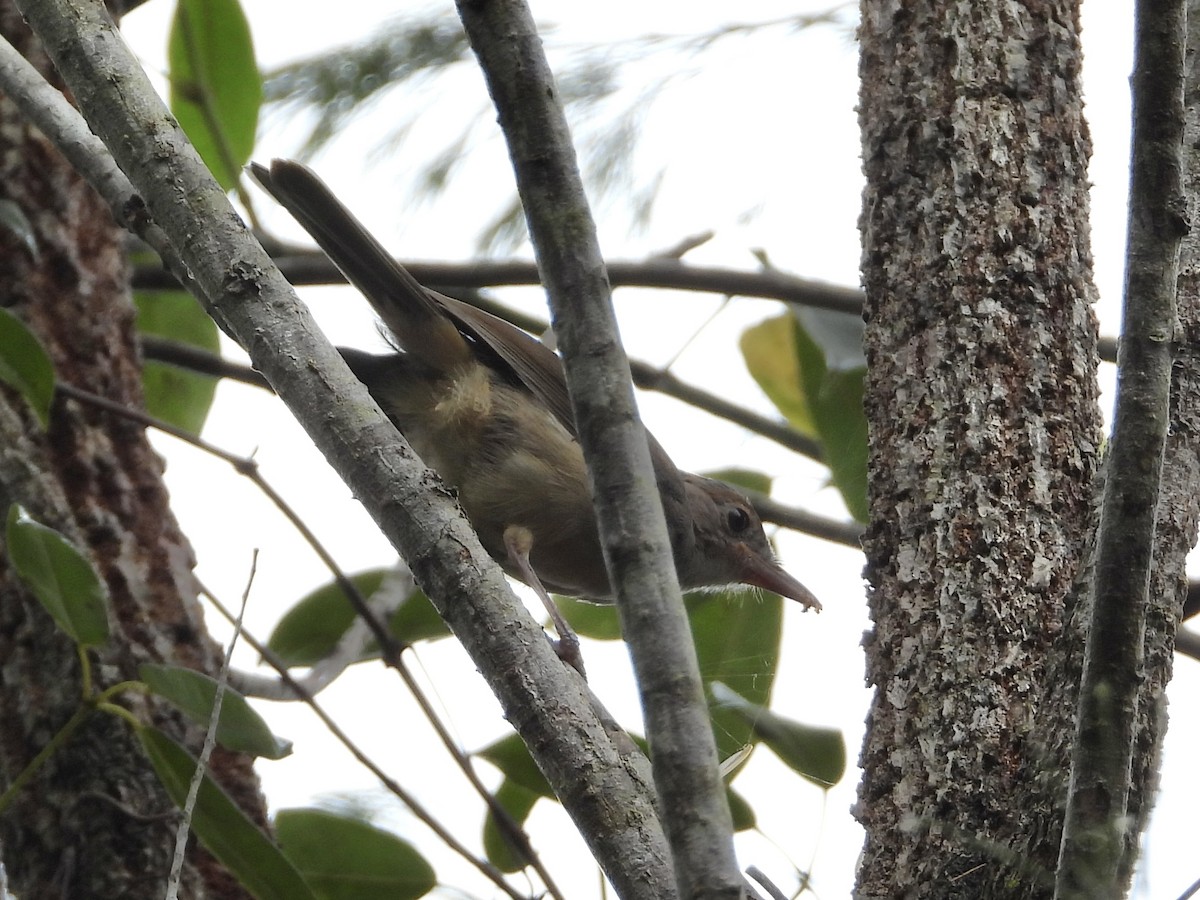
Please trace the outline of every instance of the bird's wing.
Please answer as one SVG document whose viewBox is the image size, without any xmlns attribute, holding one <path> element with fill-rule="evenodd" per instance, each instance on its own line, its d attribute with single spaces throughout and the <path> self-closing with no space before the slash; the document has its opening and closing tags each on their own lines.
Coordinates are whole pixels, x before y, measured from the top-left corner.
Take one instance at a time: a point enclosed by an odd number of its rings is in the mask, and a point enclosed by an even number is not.
<svg viewBox="0 0 1200 900">
<path fill-rule="evenodd" d="M 251 163 L 252 174 L 302 225 L 354 286 L 365 295 L 403 349 L 438 369 L 460 360 L 466 347 L 461 340 L 462 335 L 487 347 L 511 377 L 538 398 L 572 436 L 577 436 L 560 358 L 540 341 L 505 320 L 424 287 L 400 265 L 318 177 L 302 164 L 286 160 L 274 160 L 269 168 Z M 443 325 L 452 325 L 459 340 L 449 337 Z"/>
<path fill-rule="evenodd" d="M 430 291 L 461 329 L 486 344 L 505 364 L 518 380 L 548 408 L 570 434 L 578 438 L 561 360 L 554 351 L 528 333 L 506 321 L 460 300 Z"/>
<path fill-rule="evenodd" d="M 450 367 L 448 361 L 475 355 L 463 337 L 485 345 L 514 379 L 538 398 L 572 436 L 578 437 L 560 358 L 540 341 L 508 322 L 464 302 L 427 289 L 399 264 L 313 172 L 298 162 L 275 159 L 269 169 L 253 162 L 250 168 L 257 181 L 296 217 L 353 285 L 363 293 L 405 350 L 438 370 Z M 671 541 L 676 548 L 693 540 L 682 476 L 667 453 L 647 429 L 646 434 L 658 484 L 673 530 Z"/>
</svg>

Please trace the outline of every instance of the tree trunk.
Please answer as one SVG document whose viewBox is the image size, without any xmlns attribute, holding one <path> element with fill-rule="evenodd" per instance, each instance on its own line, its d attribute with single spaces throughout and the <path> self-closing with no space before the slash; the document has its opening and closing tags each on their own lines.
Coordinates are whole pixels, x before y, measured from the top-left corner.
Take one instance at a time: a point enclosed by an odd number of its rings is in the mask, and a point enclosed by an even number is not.
<svg viewBox="0 0 1200 900">
<path fill-rule="evenodd" d="M 193 556 L 169 509 L 159 461 L 140 426 L 72 402 L 56 401 L 49 430 L 43 433 L 22 398 L 0 386 L 0 510 L 15 502 L 89 551 L 110 592 L 113 637 L 108 645 L 91 652 L 98 689 L 136 677 L 139 664 L 165 661 L 215 672 L 220 651 L 207 636 L 192 574 Z M 8 100 L 0 96 L 0 193 L 29 219 L 37 249 L 30 250 L 16 234 L 0 227 L 0 302 L 34 330 L 53 359 L 58 379 L 132 406 L 141 406 L 140 367 L 122 238 L 104 205 L 37 131 L 25 123 Z M 161 897 L 174 842 L 175 816 L 129 726 L 110 715 L 94 713 L 82 729 L 56 754 L 0 820 L 0 852 L 14 891 L 21 897 Z M 74 647 L 26 591 L 0 553 L 0 774 L 6 787 L 76 710 L 80 695 L 80 671 Z M 256 780 L 247 758 L 218 753 L 213 761 L 216 779 L 260 822 L 265 818 Z M 183 896 L 245 896 L 209 858 L 195 853 L 185 879 Z M 118 699 L 140 717 L 198 746 L 196 731 L 141 697 L 126 694 Z M 2 33 L 45 71 L 45 58 L 8 2 L 0 12 Z"/>
<path fill-rule="evenodd" d="M 1087 163 L 1090 142 L 1082 116 L 1077 8 L 1068 0 L 1040 4 L 890 4 L 863 0 L 860 115 L 866 184 L 862 217 L 872 524 L 865 540 L 873 631 L 866 639 L 868 680 L 877 688 L 868 718 L 857 816 L 868 831 L 858 879 L 860 897 L 1038 897 L 1051 895 L 1074 720 L 1089 547 L 1093 535 L 1101 421 L 1097 405 L 1097 356 L 1088 226 Z"/>
</svg>

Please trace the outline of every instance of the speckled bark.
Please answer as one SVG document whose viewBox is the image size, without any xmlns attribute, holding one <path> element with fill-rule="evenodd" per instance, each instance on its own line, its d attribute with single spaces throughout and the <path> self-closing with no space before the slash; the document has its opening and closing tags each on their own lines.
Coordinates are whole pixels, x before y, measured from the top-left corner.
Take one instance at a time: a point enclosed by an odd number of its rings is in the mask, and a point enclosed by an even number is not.
<svg viewBox="0 0 1200 900">
<path fill-rule="evenodd" d="M 192 555 L 169 510 L 159 461 L 139 428 L 95 411 L 57 402 L 50 431 L 43 435 L 16 394 L 0 387 L 0 510 L 15 500 L 89 549 L 111 592 L 114 632 L 111 645 L 92 654 L 99 688 L 134 677 L 139 663 L 166 660 L 213 671 L 218 651 L 205 634 L 191 574 Z M 33 327 L 54 359 L 59 378 L 133 406 L 141 403 L 139 367 L 121 238 L 103 204 L 0 95 L 0 196 L 17 204 L 33 224 L 38 252 L 32 255 L 9 231 L 0 228 L 0 303 Z M 95 715 L 0 820 L 0 853 L 14 891 L 21 897 L 161 897 L 175 837 L 172 809 L 128 727 L 109 716 Z M 7 785 L 72 713 L 79 698 L 79 672 L 75 651 L 14 577 L 0 546 L 0 771 L 0 784 Z M 253 815 L 263 816 L 256 780 L 246 760 L 218 754 L 216 774 Z M 210 860 L 199 859 L 186 876 L 184 897 L 245 896 Z M 0 30 L 17 46 L 41 59 L 9 4 L 0 2 Z M 124 697 L 142 717 L 182 737 L 184 727 L 174 717 Z"/>
<path fill-rule="evenodd" d="M 865 541 L 873 630 L 865 640 L 869 682 L 876 687 L 862 757 L 865 772 L 856 813 L 868 832 L 858 883 L 860 897 L 1040 897 L 1052 892 L 1081 642 L 1073 602 L 1094 524 L 1094 484 L 1100 440 L 1086 174 L 1089 140 L 1082 116 L 1077 10 L 1072 2 L 903 4 L 865 0 L 863 9 L 860 112 L 866 185 L 862 221 L 866 299 L 871 524 Z"/>
</svg>

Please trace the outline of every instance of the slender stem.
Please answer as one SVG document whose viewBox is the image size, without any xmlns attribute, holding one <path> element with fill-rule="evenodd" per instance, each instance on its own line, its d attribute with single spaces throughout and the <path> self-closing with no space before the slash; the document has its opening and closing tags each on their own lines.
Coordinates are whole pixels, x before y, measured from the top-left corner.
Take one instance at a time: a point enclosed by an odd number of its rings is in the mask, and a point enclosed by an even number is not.
<svg viewBox="0 0 1200 900">
<path fill-rule="evenodd" d="M 257 570 L 259 551 L 255 549 L 238 613 L 234 622 L 234 630 L 225 651 L 218 677 L 204 739 L 188 789 L 181 816 L 176 828 L 176 838 L 171 867 L 167 881 L 166 900 L 177 900 L 182 879 L 188 839 L 199 793 L 203 784 L 211 755 L 216 745 L 222 707 L 227 688 L 232 657 L 237 641 L 242 632 L 245 612 Z"/>
<path fill-rule="evenodd" d="M 142 728 L 143 724 L 133 713 L 118 704 L 112 703 L 96 703 L 96 709 L 106 712 L 126 721 L 135 730 Z"/>
<path fill-rule="evenodd" d="M 95 708 L 90 704 L 82 704 L 70 718 L 14 779 L 7 790 L 0 794 L 0 815 L 2 815 L 15 798 L 41 769 L 54 753 L 59 750 L 90 715 Z"/>
<path fill-rule="evenodd" d="M 504 880 L 503 874 L 490 864 L 477 858 L 412 795 L 382 769 L 348 736 L 305 687 L 293 678 L 286 665 L 271 649 L 248 632 L 243 632 L 243 639 L 259 653 L 264 662 L 274 668 L 282 680 L 294 694 L 309 707 L 326 728 L 360 764 L 369 771 L 423 823 L 452 850 L 476 868 L 505 893 L 516 900 L 521 900 L 522 896 Z M 235 616 L 208 590 L 203 593 L 224 617 L 232 622 Z M 555 892 L 556 897 L 563 896 Z"/>
<path fill-rule="evenodd" d="M 1115 415 L 1094 568 L 1093 601 L 1079 697 L 1079 712 L 1055 893 L 1057 899 L 1122 897 L 1138 837 L 1129 820 L 1130 780 L 1138 713 L 1151 565 L 1154 555 L 1156 514 L 1168 421 L 1180 240 L 1187 230 L 1182 186 L 1183 100 L 1186 14 L 1184 0 L 1139 0 L 1136 13 L 1133 95 L 1133 147 L 1127 268 Z"/>
<path fill-rule="evenodd" d="M 790 305 L 841 312 L 858 317 L 862 316 L 863 298 L 861 290 L 807 279 L 773 269 L 754 271 L 697 265 L 656 257 L 645 260 L 617 260 L 605 262 L 612 287 L 654 287 L 674 290 L 779 300 Z M 536 285 L 542 283 L 535 263 L 521 260 L 477 260 L 461 262 L 401 261 L 421 283 L 442 288 L 482 288 L 509 285 Z M 345 283 L 345 278 L 323 254 L 300 248 L 289 248 L 275 259 L 280 268 L 294 285 Z M 140 289 L 167 289 L 178 286 L 170 274 L 158 267 L 140 266 L 133 271 L 133 287 Z M 1100 337 L 1099 357 L 1106 362 L 1116 362 L 1117 342 L 1115 337 Z"/>
<path fill-rule="evenodd" d="M 109 703 L 116 697 L 121 694 L 130 692 L 145 693 L 149 693 L 149 688 L 144 682 L 138 681 L 123 681 L 109 687 L 97 695 L 94 702 L 98 705 L 105 703 Z"/>
<path fill-rule="evenodd" d="M 94 689 L 92 678 L 92 669 L 90 659 L 88 656 L 86 647 L 80 644 L 76 644 L 77 656 L 80 664 L 81 698 L 84 703 L 92 702 L 92 696 Z"/>
</svg>

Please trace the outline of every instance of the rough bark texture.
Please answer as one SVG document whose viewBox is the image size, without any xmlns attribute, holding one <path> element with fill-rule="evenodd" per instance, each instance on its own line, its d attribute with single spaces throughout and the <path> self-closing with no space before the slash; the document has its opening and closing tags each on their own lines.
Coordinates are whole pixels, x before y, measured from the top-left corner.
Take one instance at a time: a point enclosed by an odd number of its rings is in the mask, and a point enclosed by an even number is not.
<svg viewBox="0 0 1200 900">
<path fill-rule="evenodd" d="M 110 592 L 114 638 L 92 655 L 98 688 L 136 677 L 139 663 L 167 661 L 214 672 L 220 650 L 207 638 L 191 572 L 192 553 L 169 510 L 159 461 L 139 427 L 96 411 L 57 400 L 48 433 L 41 432 L 21 398 L 5 387 L 0 392 L 0 509 L 19 501 L 37 518 L 87 547 Z M 140 371 L 121 235 L 102 203 L 38 133 L 22 120 L 6 97 L 0 96 L 0 197 L 15 203 L 32 223 L 38 250 L 34 255 L 10 232 L 0 228 L 0 303 L 33 328 L 52 357 L 59 379 L 130 405 L 141 404 Z M 0 820 L 0 854 L 19 897 L 161 897 L 170 861 L 176 824 L 171 807 L 128 726 L 107 715 L 95 714 Z M 0 754 L 0 778 L 5 787 L 72 714 L 80 697 L 79 668 L 74 648 L 25 590 L 0 552 Z M 253 816 L 264 816 L 256 781 L 247 759 L 218 754 L 214 774 Z M 209 858 L 198 855 L 185 880 L 184 896 L 245 896 Z M 141 717 L 198 746 L 197 734 L 138 697 L 120 698 Z M 0 9 L 0 30 L 44 70 L 44 58 L 6 2 Z"/>
<path fill-rule="evenodd" d="M 866 183 L 863 219 L 871 522 L 865 542 L 874 631 L 865 638 L 869 682 L 876 687 L 862 757 L 865 773 L 856 813 L 868 831 L 858 885 L 863 897 L 1038 897 L 1052 892 L 1080 647 L 1075 598 L 1094 523 L 1094 485 L 1100 441 L 1086 171 L 1090 143 L 1082 115 L 1077 11 L 1069 0 L 1036 4 L 977 3 L 901 4 L 865 0 L 863 6 L 860 115 Z"/>
</svg>

